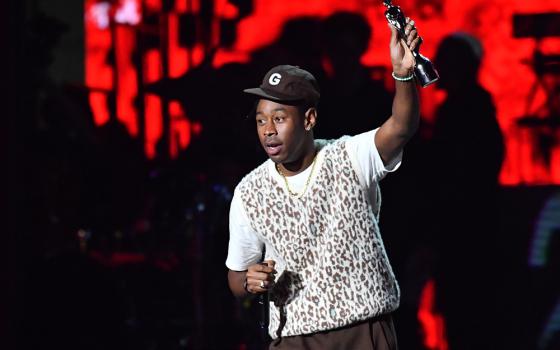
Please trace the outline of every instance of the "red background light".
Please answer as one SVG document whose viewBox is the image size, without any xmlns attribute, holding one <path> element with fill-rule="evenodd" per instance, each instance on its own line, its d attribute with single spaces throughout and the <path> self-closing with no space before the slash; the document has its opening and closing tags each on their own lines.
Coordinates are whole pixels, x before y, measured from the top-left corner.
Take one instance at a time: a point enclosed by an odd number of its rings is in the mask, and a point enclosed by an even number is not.
<svg viewBox="0 0 560 350">
<path fill-rule="evenodd" d="M 482 1 L 403 0 L 398 2 L 406 14 L 415 18 L 425 42 L 421 51 L 428 57 L 433 57 L 438 44 L 443 37 L 455 31 L 467 32 L 479 38 L 483 45 L 485 54 L 480 74 L 482 85 L 492 93 L 498 112 L 498 120 L 504 136 L 506 152 L 500 177 L 502 185 L 521 185 L 560 184 L 560 130 L 553 131 L 556 142 L 551 152 L 549 168 L 539 159 L 535 130 L 518 127 L 517 120 L 528 113 L 534 114 L 544 102 L 545 95 L 542 86 L 538 88 L 533 103 L 527 109 L 527 99 L 537 78 L 530 65 L 526 63 L 531 60 L 536 43 L 532 38 L 513 38 L 512 16 L 516 13 L 560 12 L 560 2 L 552 0 L 543 0 L 538 2 L 494 0 Z M 126 125 L 132 136 L 138 135 L 143 119 L 145 151 L 148 157 L 154 157 L 157 143 L 164 134 L 162 112 L 164 107 L 170 112 L 169 151 L 172 156 L 189 145 L 193 126 L 179 105 L 148 94 L 141 97 L 145 100 L 144 117 L 140 118 L 135 103 L 138 99 L 137 79 L 138 75 L 132 57 L 137 36 L 142 24 L 136 26 L 112 23 L 108 28 L 100 28 L 90 12 L 103 1 L 85 0 L 86 85 L 91 88 L 90 101 L 96 125 L 102 125 L 111 118 L 110 97 L 116 88 L 116 118 Z M 231 48 L 218 48 L 213 64 L 216 68 L 228 62 L 246 62 L 251 52 L 274 41 L 287 20 L 301 16 L 313 16 L 324 17 L 340 10 L 356 11 L 364 15 L 374 29 L 369 49 L 362 58 L 364 65 L 389 65 L 387 47 L 389 35 L 380 1 L 350 0 L 309 0 L 305 2 L 276 0 L 254 0 L 254 13 L 239 22 L 237 29 L 238 38 Z M 189 49 L 179 43 L 179 13 L 199 13 L 201 1 L 177 0 L 171 13 L 163 14 L 161 0 L 136 0 L 139 9 L 143 9 L 142 16 L 153 15 L 164 16 L 167 23 L 167 62 L 162 62 L 161 48 L 153 48 L 145 51 L 142 58 L 143 84 L 156 81 L 164 77 L 176 77 L 201 64 L 209 48 L 217 46 L 219 32 L 215 31 L 210 43 L 198 44 Z M 433 122 L 434 112 L 443 96 L 436 88 L 422 89 L 422 113 L 426 123 Z M 233 19 L 239 16 L 238 8 L 226 0 L 214 1 L 214 25 L 217 19 Z M 543 41 L 543 51 L 560 54 L 560 38 L 551 38 Z M 115 62 L 107 62 L 108 54 L 114 48 Z M 113 6 L 123 6 L 124 1 L 112 2 Z M 108 14 L 115 14 L 115 8 Z"/>
</svg>

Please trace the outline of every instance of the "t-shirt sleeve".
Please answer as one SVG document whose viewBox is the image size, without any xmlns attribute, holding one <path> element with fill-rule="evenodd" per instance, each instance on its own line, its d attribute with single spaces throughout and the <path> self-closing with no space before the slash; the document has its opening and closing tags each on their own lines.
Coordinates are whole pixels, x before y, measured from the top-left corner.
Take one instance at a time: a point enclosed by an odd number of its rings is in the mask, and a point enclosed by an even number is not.
<svg viewBox="0 0 560 350">
<path fill-rule="evenodd" d="M 378 128 L 371 131 L 360 134 L 346 139 L 346 148 L 354 164 L 356 169 L 363 177 L 366 186 L 370 187 L 374 182 L 378 182 L 382 179 L 389 173 L 398 169 L 401 163 L 402 157 L 402 151 L 388 164 L 384 164 L 382 159 L 375 144 L 375 135 L 379 129 Z"/>
<path fill-rule="evenodd" d="M 247 270 L 249 266 L 261 261 L 264 245 L 255 231 L 251 227 L 240 197 L 236 188 L 233 196 L 230 208 L 229 221 L 229 227 L 230 235 L 227 260 L 226 265 L 230 270 L 239 271 Z"/>
</svg>

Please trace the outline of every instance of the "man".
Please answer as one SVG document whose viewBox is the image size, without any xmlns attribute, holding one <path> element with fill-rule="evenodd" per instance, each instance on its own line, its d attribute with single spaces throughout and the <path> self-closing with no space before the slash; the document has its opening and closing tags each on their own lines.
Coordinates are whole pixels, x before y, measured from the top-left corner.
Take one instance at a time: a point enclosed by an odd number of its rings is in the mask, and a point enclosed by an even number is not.
<svg viewBox="0 0 560 350">
<path fill-rule="evenodd" d="M 241 297 L 250 294 L 270 293 L 270 334 L 274 340 L 270 349 L 397 349 L 396 340 L 390 315 L 399 305 L 399 289 L 383 246 L 377 222 L 380 203 L 378 181 L 399 166 L 403 147 L 417 129 L 419 121 L 417 93 L 413 77 L 414 58 L 411 51 L 421 43 L 413 22 L 407 18 L 406 38 L 399 38 L 396 29 L 391 27 L 390 53 L 396 87 L 391 117 L 378 129 L 352 137 L 329 141 L 314 139 L 313 128 L 317 122 L 317 106 L 319 93 L 316 81 L 310 73 L 293 66 L 276 66 L 268 72 L 259 88 L 244 90 L 260 98 L 256 108 L 257 133 L 263 147 L 270 159 L 247 175 L 236 188 L 230 210 L 230 241 L 227 261 L 229 286 L 235 295 Z M 339 116 L 346 122 L 369 116 Z M 260 262 L 265 250 L 265 263 Z"/>
</svg>

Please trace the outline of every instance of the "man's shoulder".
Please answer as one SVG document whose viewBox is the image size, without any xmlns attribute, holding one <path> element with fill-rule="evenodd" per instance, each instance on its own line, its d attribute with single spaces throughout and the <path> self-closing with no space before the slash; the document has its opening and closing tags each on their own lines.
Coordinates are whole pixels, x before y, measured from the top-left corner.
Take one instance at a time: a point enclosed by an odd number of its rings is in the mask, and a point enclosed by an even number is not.
<svg viewBox="0 0 560 350">
<path fill-rule="evenodd" d="M 332 139 L 315 139 L 315 145 L 318 150 L 323 152 L 327 151 L 331 151 L 344 146 L 346 142 L 350 137 L 351 136 L 345 135 L 338 138 Z"/>
</svg>

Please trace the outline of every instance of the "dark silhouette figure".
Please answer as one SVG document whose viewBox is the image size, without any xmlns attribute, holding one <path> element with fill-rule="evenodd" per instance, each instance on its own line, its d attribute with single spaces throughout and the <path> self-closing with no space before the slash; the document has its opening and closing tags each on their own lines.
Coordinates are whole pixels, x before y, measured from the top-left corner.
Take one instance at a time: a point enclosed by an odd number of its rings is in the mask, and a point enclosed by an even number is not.
<svg viewBox="0 0 560 350">
<path fill-rule="evenodd" d="M 493 259 L 495 255 L 498 213 L 496 204 L 498 191 L 498 176 L 504 151 L 502 137 L 496 118 L 496 111 L 490 94 L 478 83 L 477 76 L 482 56 L 482 48 L 477 39 L 465 34 L 457 33 L 445 38 L 438 48 L 435 61 L 441 76 L 439 87 L 447 91 L 447 97 L 438 109 L 432 142 L 433 147 L 431 168 L 435 201 L 433 214 L 436 246 L 439 258 L 436 275 L 436 285 L 439 304 L 446 319 L 450 350 L 493 348 L 492 340 L 496 337 L 491 332 L 493 322 L 487 320 L 495 315 L 496 263 Z"/>
<path fill-rule="evenodd" d="M 307 68 L 319 79 L 324 75 L 321 66 L 321 55 L 319 34 L 320 30 L 320 20 L 312 17 L 303 17 L 290 20 L 285 24 L 277 40 L 270 44 L 252 53 L 250 63 L 230 63 L 216 69 L 212 66 L 213 56 L 211 51 L 203 63 L 178 78 L 162 80 L 148 87 L 148 91 L 179 101 L 190 119 L 202 122 L 202 133 L 194 139 L 185 156 L 193 159 L 198 168 L 202 168 L 216 176 L 215 181 L 226 182 L 232 185 L 240 181 L 240 177 L 266 158 L 256 139 L 254 115 L 251 114 L 252 100 L 240 92 L 258 81 L 270 67 L 287 62 Z"/>
<path fill-rule="evenodd" d="M 324 78 L 324 74 L 321 59 L 322 54 L 321 37 L 322 22 L 319 18 L 308 16 L 291 19 L 286 22 L 282 29 L 281 33 L 275 42 L 265 47 L 254 52 L 251 56 L 252 60 L 251 64 L 257 69 L 259 74 L 256 81 L 273 66 L 287 63 L 299 66 L 313 73 L 313 74 L 320 83 Z"/>
<path fill-rule="evenodd" d="M 384 87 L 382 81 L 372 79 L 372 69 L 361 64 L 360 58 L 367 50 L 372 32 L 369 24 L 361 14 L 347 12 L 338 12 L 325 19 L 322 32 L 323 38 L 324 57 L 329 68 L 328 76 L 325 82 L 321 84 L 321 102 L 319 106 L 319 120 L 316 133 L 319 138 L 335 138 L 344 135 L 354 135 L 371 130 L 381 125 L 391 114 L 392 97 Z M 340 118 L 351 118 L 345 123 L 339 123 Z"/>
<path fill-rule="evenodd" d="M 431 174 L 426 169 L 426 156 L 427 142 L 422 131 L 426 124 L 421 124 L 421 131 L 416 133 L 404 150 L 403 161 L 398 170 L 382 180 L 380 184 L 383 207 L 380 216 L 380 226 L 384 233 L 385 245 L 401 288 L 401 298 L 400 305 L 395 318 L 396 329 L 406 330 L 406 336 L 399 337 L 399 347 L 403 349 L 425 349 L 422 343 L 422 328 L 418 318 L 418 310 L 422 291 L 427 282 L 433 277 L 434 261 L 434 252 L 430 230 L 424 226 L 429 218 L 435 214 L 427 204 L 427 200 L 433 195 L 431 187 L 427 186 Z"/>
</svg>

